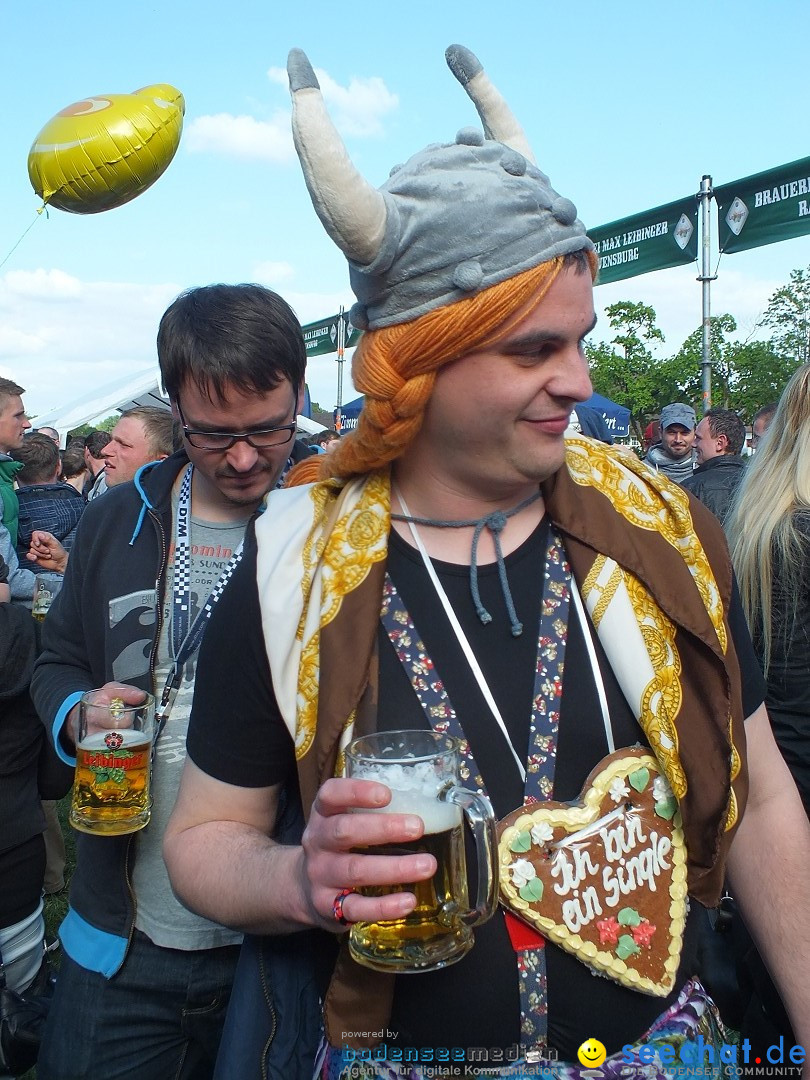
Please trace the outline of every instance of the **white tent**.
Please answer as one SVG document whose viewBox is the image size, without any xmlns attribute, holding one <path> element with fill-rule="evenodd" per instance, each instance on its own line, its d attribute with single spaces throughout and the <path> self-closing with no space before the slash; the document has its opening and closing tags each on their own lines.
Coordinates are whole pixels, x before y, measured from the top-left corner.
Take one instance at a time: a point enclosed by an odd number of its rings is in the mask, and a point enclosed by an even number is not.
<svg viewBox="0 0 810 1080">
<path fill-rule="evenodd" d="M 116 412 L 121 412 L 140 405 L 153 405 L 169 408 L 168 400 L 159 389 L 159 381 L 154 366 L 126 376 L 104 386 L 98 387 L 69 403 L 48 413 L 35 416 L 33 423 L 36 428 L 47 426 L 54 427 L 60 434 L 60 445 L 64 445 L 67 432 L 86 424 L 92 424 L 105 418 Z"/>
<path fill-rule="evenodd" d="M 159 374 L 153 366 L 105 385 L 90 392 L 58 409 L 34 418 L 35 428 L 50 426 L 59 431 L 60 445 L 64 446 L 67 433 L 84 424 L 93 424 L 117 412 L 122 412 L 135 407 L 147 405 L 169 408 L 169 401 L 160 388 Z M 324 426 L 300 415 L 297 419 L 299 434 L 310 436 L 325 430 Z"/>
</svg>

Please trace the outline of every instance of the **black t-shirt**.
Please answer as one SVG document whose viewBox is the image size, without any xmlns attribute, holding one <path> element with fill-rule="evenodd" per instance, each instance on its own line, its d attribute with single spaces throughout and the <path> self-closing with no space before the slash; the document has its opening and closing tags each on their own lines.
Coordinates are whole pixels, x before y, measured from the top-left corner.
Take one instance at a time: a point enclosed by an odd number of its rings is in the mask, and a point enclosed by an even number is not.
<svg viewBox="0 0 810 1080">
<path fill-rule="evenodd" d="M 187 753 L 201 769 L 225 782 L 247 787 L 296 781 L 292 741 L 277 711 L 262 634 L 255 566 L 255 541 L 250 539 L 243 560 L 215 610 L 201 648 Z M 464 959 L 441 971 L 397 978 L 390 1028 L 402 1047 L 512 1047 L 519 1043 L 520 1008 L 515 958 L 501 912 L 475 931 L 475 946 Z M 479 567 L 480 594 L 493 622 L 482 625 L 471 601 L 469 567 L 435 562 L 437 573 L 474 651 L 516 747 L 527 747 L 537 648 L 537 631 L 547 533 L 545 521 L 506 561 L 509 584 L 524 633 L 513 638 L 495 564 Z M 523 781 L 475 681 L 416 550 L 392 532 L 387 567 L 463 726 L 498 818 L 523 804 Z M 553 945 L 546 945 L 550 1042 L 564 1060 L 574 1060 L 579 1044 L 596 1034 L 611 1053 L 642 1035 L 695 970 L 697 905 L 693 905 L 686 930 L 679 978 L 670 999 L 646 996 L 590 972 L 583 964 Z M 564 801 L 576 799 L 593 767 L 609 752 L 595 685 L 580 624 L 571 608 L 553 798 Z M 379 729 L 426 728 L 424 712 L 383 627 L 379 627 Z M 616 747 L 647 743 L 593 634 L 602 674 Z M 744 679 L 743 702 L 749 716 L 764 699 L 764 688 L 736 593 L 729 620 Z"/>
<path fill-rule="evenodd" d="M 795 511 L 792 522 L 803 542 L 803 558 L 796 561 L 793 576 L 787 573 L 777 548 L 773 548 L 771 643 L 771 656 L 767 679 L 766 702 L 775 738 L 797 784 L 807 812 L 810 817 L 810 758 L 808 736 L 810 729 L 810 668 L 807 661 L 810 648 L 810 532 L 810 511 Z M 754 632 L 754 643 L 759 655 L 765 654 L 760 633 Z"/>
</svg>

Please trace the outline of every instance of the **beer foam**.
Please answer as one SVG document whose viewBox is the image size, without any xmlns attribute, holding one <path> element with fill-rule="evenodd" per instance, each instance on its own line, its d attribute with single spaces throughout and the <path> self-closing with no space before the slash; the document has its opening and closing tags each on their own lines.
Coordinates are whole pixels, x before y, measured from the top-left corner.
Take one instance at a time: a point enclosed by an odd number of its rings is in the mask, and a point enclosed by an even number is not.
<svg viewBox="0 0 810 1080">
<path fill-rule="evenodd" d="M 87 735 L 77 744 L 79 749 L 105 752 L 107 753 L 114 752 L 104 741 L 110 731 L 105 730 L 93 732 Z M 122 738 L 121 749 L 135 745 L 142 745 L 150 741 L 149 736 L 142 731 L 130 728 L 114 729 Z"/>
<path fill-rule="evenodd" d="M 423 820 L 426 834 L 436 834 L 448 831 L 461 824 L 462 812 L 460 807 L 450 802 L 439 801 L 434 793 L 433 797 L 428 797 L 419 792 L 408 791 L 404 792 L 392 788 L 392 798 L 390 803 L 378 812 L 415 814 Z"/>
<path fill-rule="evenodd" d="M 433 800 L 446 778 L 438 775 L 432 759 L 404 763 L 372 760 L 352 760 L 352 776 L 360 779 L 377 781 L 397 791 L 419 793 Z"/>
<path fill-rule="evenodd" d="M 352 761 L 352 777 L 381 783 L 391 790 L 392 798 L 388 805 L 374 812 L 416 814 L 425 822 L 425 833 L 440 833 L 461 824 L 462 814 L 461 808 L 452 803 L 439 800 L 438 794 L 449 778 L 438 775 L 433 760 L 423 760 L 412 764 L 372 761 Z"/>
</svg>

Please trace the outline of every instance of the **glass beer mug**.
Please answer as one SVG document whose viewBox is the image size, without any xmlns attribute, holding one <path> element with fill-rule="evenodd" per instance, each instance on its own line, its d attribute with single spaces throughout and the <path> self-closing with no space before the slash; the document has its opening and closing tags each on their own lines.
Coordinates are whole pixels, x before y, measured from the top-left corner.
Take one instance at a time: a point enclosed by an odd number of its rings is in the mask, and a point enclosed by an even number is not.
<svg viewBox="0 0 810 1080">
<path fill-rule="evenodd" d="M 94 689 L 83 694 L 79 704 L 79 733 L 76 752 L 76 773 L 68 822 L 77 830 L 96 835 L 120 835 L 138 831 L 147 825 L 151 816 L 150 766 L 154 720 L 154 697 L 147 693 L 140 704 L 126 704 L 119 697 L 110 701 L 108 695 Z"/>
<path fill-rule="evenodd" d="M 61 589 L 63 582 L 63 575 L 49 574 L 36 574 L 32 602 L 32 615 L 34 619 L 40 622 L 44 621 L 54 599 Z"/>
<path fill-rule="evenodd" d="M 377 970 L 393 972 L 425 972 L 442 968 L 462 958 L 474 944 L 472 927 L 492 917 L 497 905 L 497 846 L 494 815 L 488 799 L 459 786 L 459 740 L 429 731 L 412 730 L 379 733 L 355 739 L 346 750 L 346 774 L 350 777 L 381 782 L 393 792 L 390 804 L 379 809 L 354 812 L 417 814 L 425 823 L 424 835 L 417 840 L 367 849 L 368 853 L 394 855 L 431 853 L 438 865 L 434 877 L 420 882 L 359 888 L 364 895 L 385 895 L 406 890 L 415 894 L 418 903 L 410 915 L 391 921 L 353 923 L 349 932 L 349 950 L 356 962 Z M 476 907 L 469 907 L 464 837 L 464 817 L 473 831 L 478 859 Z"/>
</svg>

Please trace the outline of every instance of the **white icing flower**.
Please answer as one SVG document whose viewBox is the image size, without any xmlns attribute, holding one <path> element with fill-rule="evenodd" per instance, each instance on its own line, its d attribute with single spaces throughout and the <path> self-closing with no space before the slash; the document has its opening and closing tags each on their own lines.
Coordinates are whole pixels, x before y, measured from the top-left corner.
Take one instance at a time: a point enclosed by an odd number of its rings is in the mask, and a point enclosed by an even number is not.
<svg viewBox="0 0 810 1080">
<path fill-rule="evenodd" d="M 616 803 L 620 802 L 624 799 L 629 796 L 629 789 L 626 783 L 621 778 L 617 777 L 612 782 L 609 788 L 609 793 L 612 800 Z"/>
<path fill-rule="evenodd" d="M 673 797 L 672 790 L 665 776 L 658 775 L 653 782 L 653 797 L 655 802 L 664 801 Z"/>
<path fill-rule="evenodd" d="M 532 843 L 538 846 L 543 846 L 552 840 L 554 835 L 553 828 L 546 822 L 542 822 L 532 826 L 530 834 Z"/>
<path fill-rule="evenodd" d="M 515 887 L 519 889 L 526 885 L 528 882 L 536 877 L 536 872 L 534 867 L 527 859 L 519 859 L 509 867 Z"/>
</svg>

